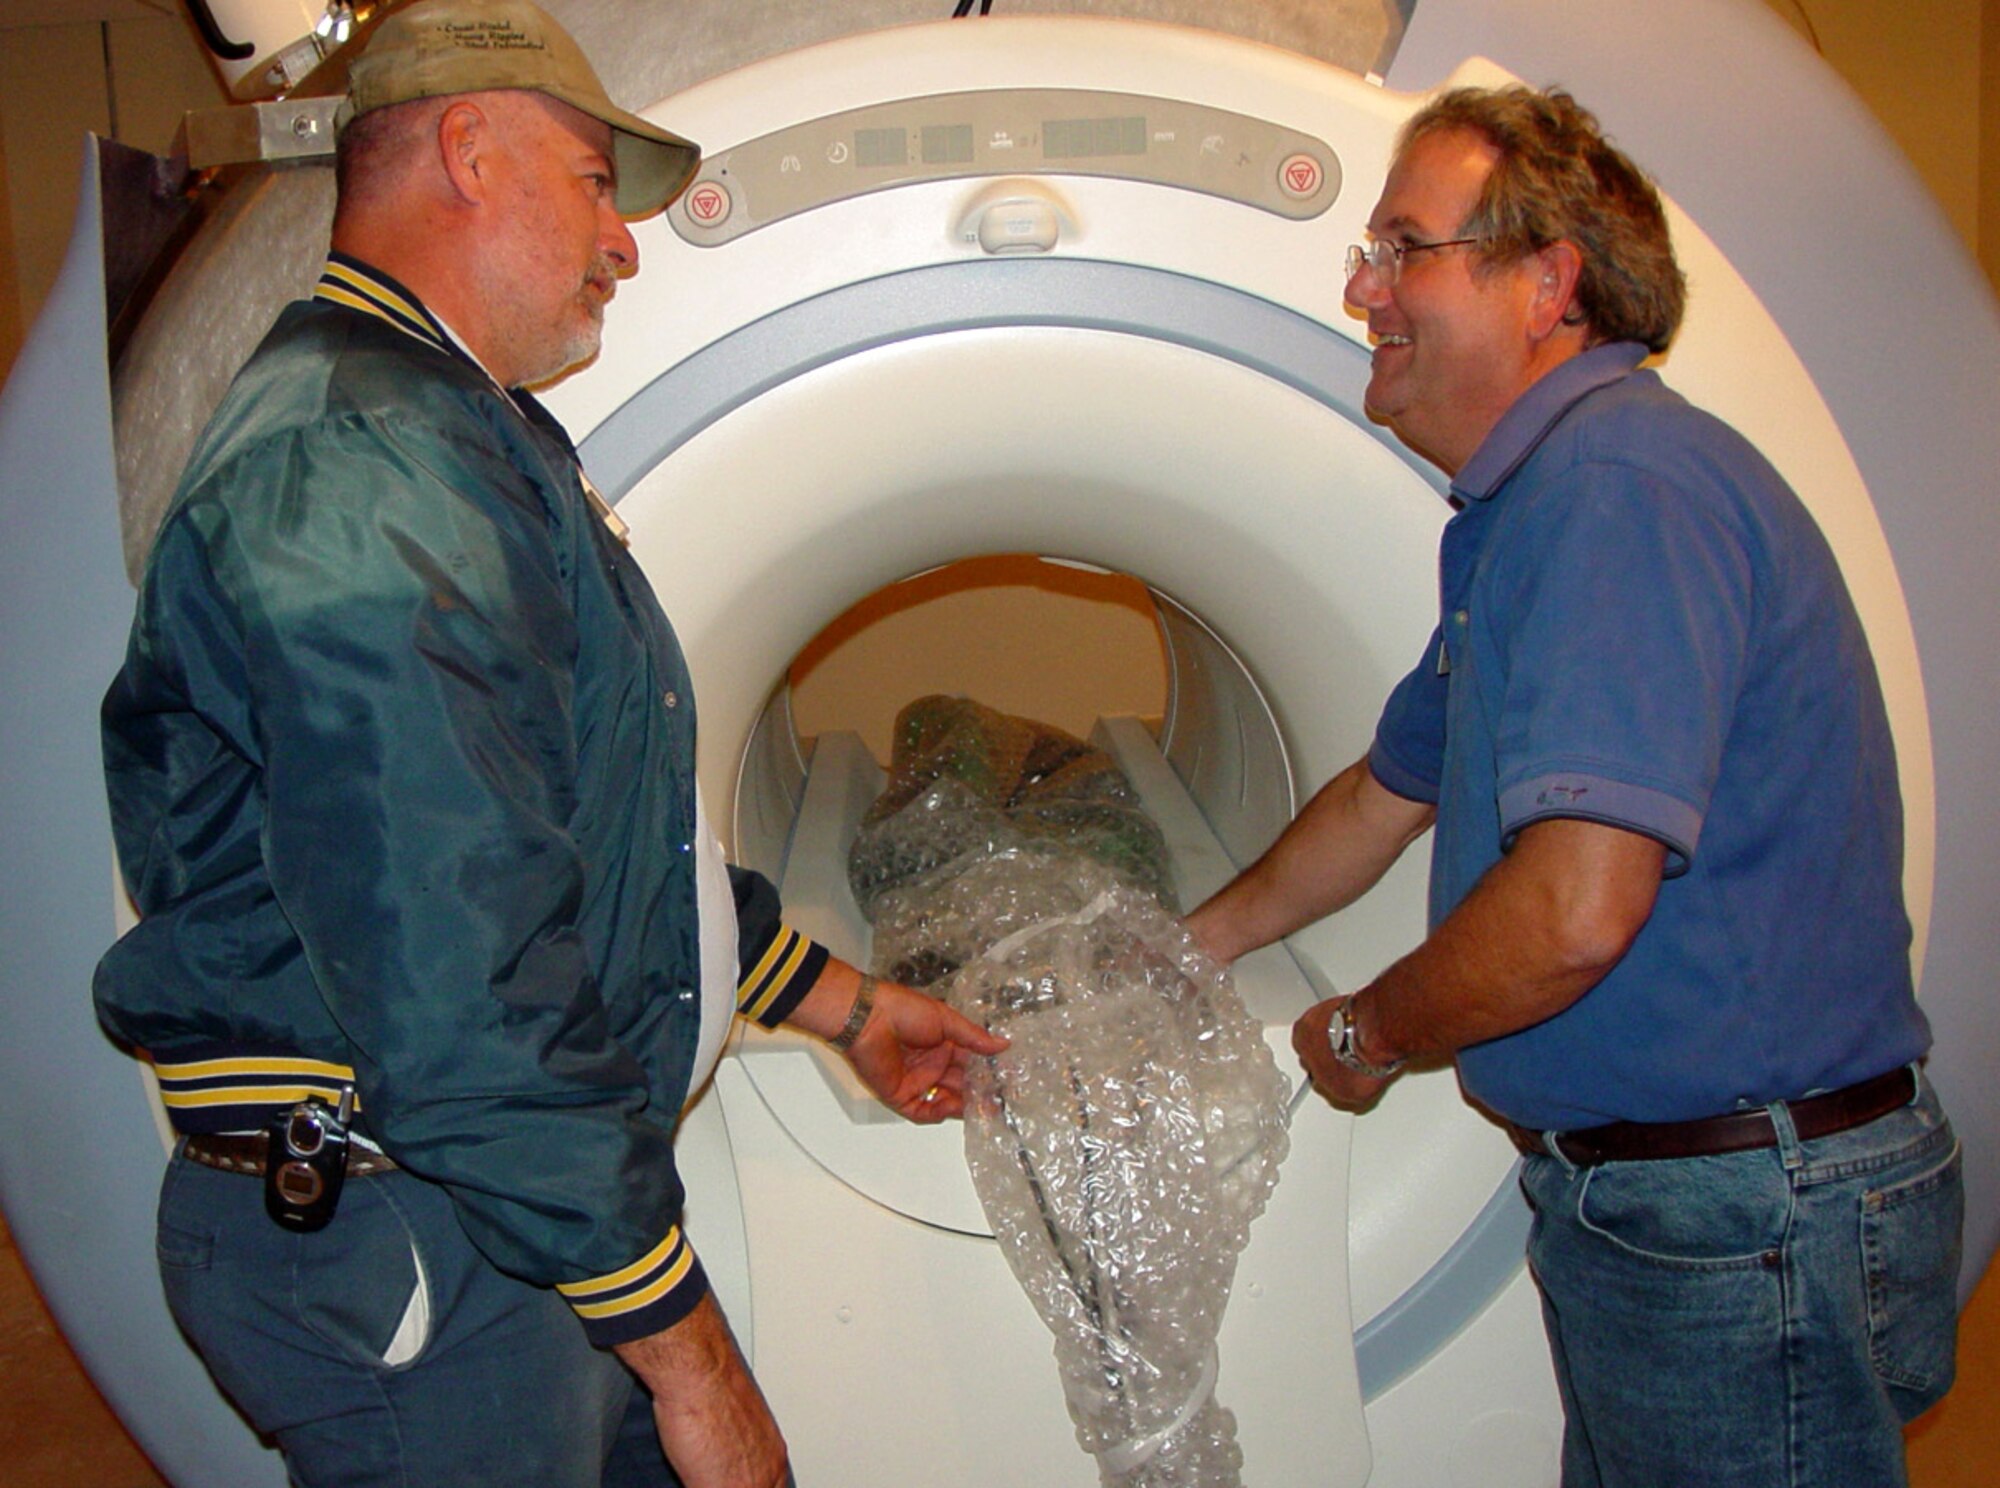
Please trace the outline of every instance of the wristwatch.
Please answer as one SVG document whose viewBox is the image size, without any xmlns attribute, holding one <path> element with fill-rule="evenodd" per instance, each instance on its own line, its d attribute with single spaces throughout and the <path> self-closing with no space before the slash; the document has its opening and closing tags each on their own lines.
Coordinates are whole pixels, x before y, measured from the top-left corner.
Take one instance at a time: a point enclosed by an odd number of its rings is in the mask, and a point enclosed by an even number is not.
<svg viewBox="0 0 2000 1488">
<path fill-rule="evenodd" d="M 1332 1052 L 1337 1061 L 1350 1070 L 1372 1079 L 1386 1079 L 1396 1074 L 1405 1062 L 1400 1058 L 1383 1065 L 1371 1064 L 1358 1051 L 1356 1025 L 1349 1012 L 1353 999 L 1349 997 L 1335 1004 L 1332 1010 L 1328 1031 L 1328 1037 Z"/>
<path fill-rule="evenodd" d="M 866 1025 L 874 1004 L 878 980 L 872 974 L 862 973 L 857 994 L 849 1015 L 843 1027 L 828 1039 L 829 1046 L 843 1053 L 850 1049 Z"/>
</svg>

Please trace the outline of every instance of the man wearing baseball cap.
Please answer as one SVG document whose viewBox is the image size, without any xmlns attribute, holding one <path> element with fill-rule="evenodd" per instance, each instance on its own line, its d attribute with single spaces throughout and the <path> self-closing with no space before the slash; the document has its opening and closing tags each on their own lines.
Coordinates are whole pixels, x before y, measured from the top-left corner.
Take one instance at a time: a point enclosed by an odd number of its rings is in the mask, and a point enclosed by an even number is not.
<svg viewBox="0 0 2000 1488">
<path fill-rule="evenodd" d="M 127 658 L 103 705 L 105 764 L 121 867 L 143 919 L 100 963 L 95 992 L 105 1026 L 150 1056 L 179 1140 L 163 1186 L 158 1247 L 170 1306 L 217 1378 L 302 1485 L 773 1486 L 789 1478 L 784 1442 L 732 1341 L 686 1234 L 671 1140 L 681 1107 L 712 1069 L 732 1013 L 825 1036 L 885 1101 L 917 1121 L 957 1114 L 965 1061 L 1004 1046 L 924 995 L 865 977 L 783 923 L 769 882 L 723 864 L 696 790 L 693 692 L 675 636 L 560 428 L 527 391 L 596 354 L 605 306 L 639 257 L 625 218 L 659 210 L 694 174 L 696 147 L 613 105 L 573 40 L 527 0 L 423 0 L 386 14 L 352 65 L 330 256 L 313 297 L 285 310 L 201 436 L 150 554 Z"/>
</svg>

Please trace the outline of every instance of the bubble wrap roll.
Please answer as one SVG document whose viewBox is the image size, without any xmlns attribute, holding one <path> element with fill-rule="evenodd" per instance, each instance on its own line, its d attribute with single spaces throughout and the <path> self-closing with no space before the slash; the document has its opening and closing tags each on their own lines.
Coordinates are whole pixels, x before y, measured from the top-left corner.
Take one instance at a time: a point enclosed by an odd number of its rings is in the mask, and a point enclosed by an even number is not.
<svg viewBox="0 0 2000 1488">
<path fill-rule="evenodd" d="M 1221 1488 L 1241 1482 L 1234 1418 L 1212 1398 L 1216 1340 L 1239 1253 L 1267 1200 L 1286 1149 L 1287 1083 L 1225 973 L 1199 953 L 1175 919 L 1153 900 L 1092 862 L 1018 855 L 986 865 L 987 887 L 1020 875 L 1036 880 L 1001 896 L 1011 905 L 1032 894 L 1065 902 L 1055 915 L 1011 930 L 957 973 L 947 987 L 952 1005 L 1014 1041 L 1003 1055 L 977 1063 L 968 1084 L 966 1151 L 976 1188 L 1009 1264 L 1053 1334 L 1062 1383 L 1081 1446 L 1098 1457 L 1102 1481 L 1120 1488 Z"/>
</svg>

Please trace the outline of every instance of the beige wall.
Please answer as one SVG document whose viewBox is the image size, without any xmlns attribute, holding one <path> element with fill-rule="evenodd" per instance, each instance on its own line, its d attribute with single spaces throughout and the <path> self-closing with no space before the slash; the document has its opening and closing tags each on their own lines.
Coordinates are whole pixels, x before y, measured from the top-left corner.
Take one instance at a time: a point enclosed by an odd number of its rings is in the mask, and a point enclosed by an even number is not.
<svg viewBox="0 0 2000 1488">
<path fill-rule="evenodd" d="M 4 377 L 20 346 L 25 330 L 23 310 L 17 290 L 19 279 L 10 197 L 6 189 L 0 189 L 0 382 Z M 0 128 L 0 188 L 4 188 L 7 177 L 7 159 L 4 128 Z"/>
<path fill-rule="evenodd" d="M 1992 0 L 1899 0 L 1892 6 L 1877 0 L 1766 0 L 1772 9 L 1817 47 L 1826 60 L 1849 82 L 1904 150 L 1969 247 L 1977 244 L 1979 227 L 1981 115 L 1980 102 L 1982 7 L 1993 8 Z"/>
<path fill-rule="evenodd" d="M 1899 144 L 1942 207 L 1965 245 L 1978 256 L 1990 284 L 2000 293 L 2000 0 L 1765 0 L 1771 9 L 1808 40 L 1851 86 Z"/>
<path fill-rule="evenodd" d="M 805 738 L 833 728 L 858 733 L 879 762 L 889 764 L 896 712 L 908 701 L 935 693 L 970 696 L 1005 713 L 1029 716 L 1086 739 L 1100 717 L 1131 715 L 1157 722 L 1166 698 L 1165 665 L 1150 597 L 1138 581 L 1012 555 L 971 560 L 884 588 L 855 605 L 802 651 L 789 676 L 794 723 Z"/>
<path fill-rule="evenodd" d="M 183 111 L 222 102 L 224 96 L 189 25 L 182 18 L 130 0 L 0 0 L 0 164 L 5 190 L 0 192 L 0 378 L 4 375 L 63 262 L 75 210 L 84 136 L 92 131 L 160 154 L 168 150 Z"/>
<path fill-rule="evenodd" d="M 1983 0 L 1980 44 L 1979 145 L 1977 243 L 1980 260 L 1990 284 L 2000 293 L 2000 0 Z"/>
</svg>

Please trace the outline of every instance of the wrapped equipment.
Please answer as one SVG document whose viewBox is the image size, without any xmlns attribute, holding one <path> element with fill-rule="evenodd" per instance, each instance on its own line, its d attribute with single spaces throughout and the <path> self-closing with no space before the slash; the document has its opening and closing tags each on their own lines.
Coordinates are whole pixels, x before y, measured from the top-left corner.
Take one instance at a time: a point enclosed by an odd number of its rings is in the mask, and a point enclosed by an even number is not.
<svg viewBox="0 0 2000 1488">
<path fill-rule="evenodd" d="M 947 974 L 938 990 L 969 1017 L 1013 1040 L 1005 1054 L 975 1063 L 967 1081 L 966 1155 L 986 1216 L 1016 1276 L 1050 1330 L 1077 1437 L 1111 1488 L 1227 1488 L 1242 1481 L 1234 1417 L 1214 1399 L 1216 1340 L 1237 1259 L 1285 1156 L 1287 1083 L 1224 970 L 1201 954 L 1157 891 L 1167 880 L 1164 843 L 1109 758 L 1074 739 L 952 700 L 926 699 L 904 710 L 891 785 L 870 815 L 849 863 L 857 892 L 876 919 L 875 967 L 882 975 Z M 1059 758 L 1058 770 L 1031 781 L 1016 761 Z M 1085 810 L 1065 817 L 1063 787 L 1080 787 Z M 998 769 L 979 750 L 997 741 L 1007 755 Z"/>
</svg>

